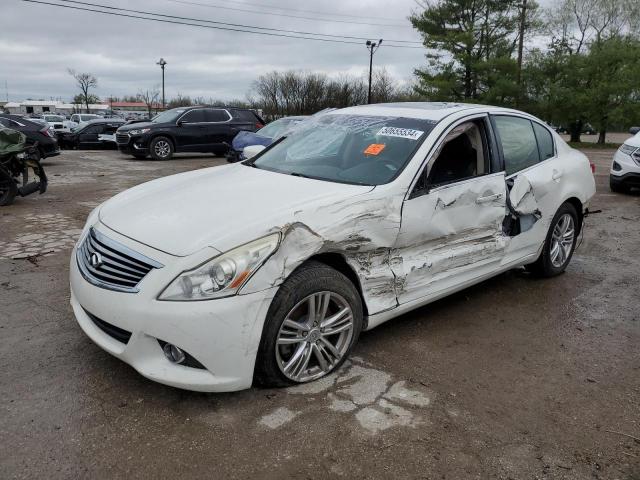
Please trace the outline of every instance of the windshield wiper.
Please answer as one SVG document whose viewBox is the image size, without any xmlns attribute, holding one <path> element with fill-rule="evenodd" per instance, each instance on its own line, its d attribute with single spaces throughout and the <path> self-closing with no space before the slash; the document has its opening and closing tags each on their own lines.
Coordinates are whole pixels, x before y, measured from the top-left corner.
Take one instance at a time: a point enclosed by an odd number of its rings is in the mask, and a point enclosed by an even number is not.
<svg viewBox="0 0 640 480">
<path fill-rule="evenodd" d="M 295 172 L 290 172 L 292 173 L 288 173 L 292 176 L 300 177 L 305 178 L 314 178 L 307 175 Z"/>
</svg>

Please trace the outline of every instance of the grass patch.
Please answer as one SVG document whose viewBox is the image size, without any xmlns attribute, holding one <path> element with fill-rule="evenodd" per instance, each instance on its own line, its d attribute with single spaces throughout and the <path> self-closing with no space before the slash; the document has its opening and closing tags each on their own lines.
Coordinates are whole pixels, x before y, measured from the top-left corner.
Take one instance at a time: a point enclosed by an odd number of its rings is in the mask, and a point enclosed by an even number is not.
<svg viewBox="0 0 640 480">
<path fill-rule="evenodd" d="M 578 149 L 617 149 L 622 145 L 619 143 L 608 143 L 600 144 L 593 142 L 566 142 L 572 147 Z"/>
</svg>

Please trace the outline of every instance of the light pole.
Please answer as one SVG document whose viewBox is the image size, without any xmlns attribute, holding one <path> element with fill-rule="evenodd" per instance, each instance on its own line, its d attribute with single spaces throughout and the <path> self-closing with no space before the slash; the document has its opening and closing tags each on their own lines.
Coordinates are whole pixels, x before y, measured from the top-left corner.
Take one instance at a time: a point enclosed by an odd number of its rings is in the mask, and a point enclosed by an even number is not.
<svg viewBox="0 0 640 480">
<path fill-rule="evenodd" d="M 378 48 L 379 48 L 383 41 L 381 38 L 377 43 L 367 40 L 366 43 L 367 48 L 370 52 L 369 76 L 368 94 L 368 98 L 367 103 L 371 105 L 372 87 L 372 65 L 373 55 Z"/>
<path fill-rule="evenodd" d="M 162 103 L 163 111 L 165 108 L 165 66 L 167 63 L 163 58 L 159 58 L 161 59 L 157 62 L 157 65 L 160 65 L 162 70 Z"/>
</svg>

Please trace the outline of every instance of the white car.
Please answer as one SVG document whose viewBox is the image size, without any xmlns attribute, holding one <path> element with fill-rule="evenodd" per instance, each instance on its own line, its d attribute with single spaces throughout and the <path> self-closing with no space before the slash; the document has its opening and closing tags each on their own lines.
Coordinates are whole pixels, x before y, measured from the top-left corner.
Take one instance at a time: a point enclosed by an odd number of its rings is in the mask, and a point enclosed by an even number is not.
<svg viewBox="0 0 640 480">
<path fill-rule="evenodd" d="M 73 114 L 70 118 L 70 122 L 71 122 L 70 126 L 72 130 L 77 127 L 86 123 L 90 121 L 102 118 L 98 115 L 94 114 Z"/>
<path fill-rule="evenodd" d="M 51 128 L 57 133 L 63 132 L 69 133 L 77 124 L 68 120 L 62 115 L 50 114 L 43 114 L 42 119 L 48 123 Z"/>
<path fill-rule="evenodd" d="M 71 304 L 80 327 L 100 347 L 134 367 L 144 377 L 172 386 L 199 391 L 233 391 L 256 385 L 282 386 L 311 381 L 329 374 L 345 360 L 361 333 L 404 313 L 522 264 L 542 277 L 562 273 L 569 263 L 595 186 L 588 158 L 568 145 L 539 119 L 518 111 L 475 105 L 431 103 L 401 103 L 351 107 L 324 114 L 248 161 L 161 178 L 125 191 L 99 206 L 90 215 L 70 260 Z"/>
<path fill-rule="evenodd" d="M 633 187 L 640 188 L 640 130 L 634 128 L 631 132 L 636 134 L 624 142 L 614 155 L 610 172 L 610 187 L 613 192 L 627 192 Z"/>
</svg>

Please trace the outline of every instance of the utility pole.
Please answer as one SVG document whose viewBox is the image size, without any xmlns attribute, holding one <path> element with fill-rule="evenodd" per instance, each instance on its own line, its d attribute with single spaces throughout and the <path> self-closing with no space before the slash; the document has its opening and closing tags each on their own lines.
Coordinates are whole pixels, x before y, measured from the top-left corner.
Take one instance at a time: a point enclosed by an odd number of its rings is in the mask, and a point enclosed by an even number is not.
<svg viewBox="0 0 640 480">
<path fill-rule="evenodd" d="M 381 38 L 377 43 L 369 40 L 366 41 L 366 46 L 370 53 L 369 74 L 368 94 L 368 98 L 367 103 L 371 105 L 372 89 L 372 66 L 373 56 L 375 52 L 379 48 L 383 41 Z"/>
<path fill-rule="evenodd" d="M 516 106 L 520 106 L 520 103 L 522 95 L 522 71 L 523 55 L 524 39 L 526 28 L 526 22 L 527 0 L 522 0 L 522 6 L 520 19 L 519 32 L 518 52 L 517 61 L 517 85 Z"/>
<path fill-rule="evenodd" d="M 165 66 L 167 63 L 163 58 L 159 58 L 161 59 L 157 62 L 157 65 L 160 65 L 162 70 L 162 103 L 163 111 L 165 108 Z"/>
</svg>

